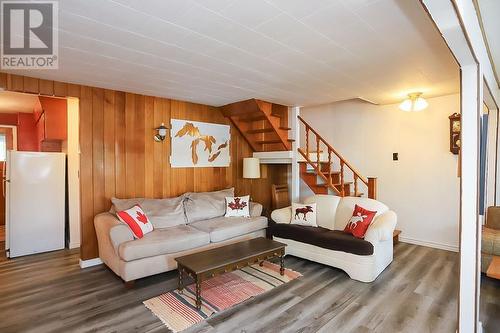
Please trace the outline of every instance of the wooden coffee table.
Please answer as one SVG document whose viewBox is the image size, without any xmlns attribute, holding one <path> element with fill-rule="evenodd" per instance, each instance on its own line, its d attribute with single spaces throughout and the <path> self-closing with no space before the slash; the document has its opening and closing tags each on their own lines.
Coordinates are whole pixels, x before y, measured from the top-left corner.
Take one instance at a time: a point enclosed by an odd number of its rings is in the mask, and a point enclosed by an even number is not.
<svg viewBox="0 0 500 333">
<path fill-rule="evenodd" d="M 263 261 L 275 257 L 280 257 L 280 274 L 284 276 L 284 266 L 285 244 L 262 237 L 224 246 L 188 255 L 176 258 L 179 275 L 179 282 L 178 289 L 181 293 L 184 287 L 183 282 L 183 276 L 187 275 L 191 277 L 195 280 L 196 288 L 196 306 L 199 311 L 201 308 L 201 282 L 216 275 L 240 269 L 244 267 L 258 263 L 262 266 Z"/>
</svg>

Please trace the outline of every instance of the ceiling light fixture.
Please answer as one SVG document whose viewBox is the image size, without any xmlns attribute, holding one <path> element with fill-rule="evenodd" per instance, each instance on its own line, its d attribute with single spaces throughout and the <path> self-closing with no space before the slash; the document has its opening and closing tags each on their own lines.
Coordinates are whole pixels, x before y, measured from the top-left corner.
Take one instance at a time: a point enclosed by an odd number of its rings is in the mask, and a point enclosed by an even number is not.
<svg viewBox="0 0 500 333">
<path fill-rule="evenodd" d="M 421 98 L 422 93 L 420 92 L 414 92 L 416 93 L 412 93 L 408 94 L 408 98 L 403 101 L 399 106 L 399 107 L 402 111 L 411 112 L 416 112 L 424 110 L 428 106 L 428 102 L 422 97 Z"/>
</svg>

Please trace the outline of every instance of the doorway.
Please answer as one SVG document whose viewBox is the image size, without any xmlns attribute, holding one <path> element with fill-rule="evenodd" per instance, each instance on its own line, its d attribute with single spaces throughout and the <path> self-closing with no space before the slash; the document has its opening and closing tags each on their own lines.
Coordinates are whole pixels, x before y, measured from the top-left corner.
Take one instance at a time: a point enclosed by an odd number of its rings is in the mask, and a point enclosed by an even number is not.
<svg viewBox="0 0 500 333">
<path fill-rule="evenodd" d="M 74 248 L 80 245 L 79 225 L 80 221 L 79 193 L 78 108 L 78 99 L 50 97 L 31 94 L 8 92 L 0 92 L 0 170 L 3 176 L 2 196 L 0 200 L 0 261 L 7 256 L 13 257 L 12 249 L 20 255 L 45 252 L 44 246 L 30 248 L 29 241 L 27 251 L 19 252 L 12 240 L 17 234 L 17 245 L 19 245 L 20 225 L 27 220 L 33 220 L 32 225 L 24 227 L 28 230 L 32 228 L 42 228 L 43 220 L 53 220 L 49 216 L 51 209 L 47 210 L 47 216 L 40 216 L 40 209 L 32 218 L 20 217 L 25 210 L 18 207 L 32 206 L 37 200 L 29 197 L 35 189 L 28 179 L 32 173 L 31 170 L 43 169 L 52 173 L 55 178 L 59 179 L 54 187 L 47 183 L 40 193 L 41 199 L 49 198 L 48 204 L 58 200 L 62 203 L 56 208 L 58 219 L 62 221 L 57 229 L 62 238 L 62 247 L 45 247 L 49 250 L 67 247 Z M 47 238 L 34 237 L 32 242 L 39 240 L 40 244 L 49 242 Z M 16 177 L 17 185 L 12 184 L 11 177 Z M 15 217 L 18 221 L 16 227 L 12 228 Z M 24 191 L 20 184 L 25 177 Z M 48 163 L 55 158 L 60 162 Z M 32 169 L 25 169 L 29 162 Z M 12 202 L 13 197 L 17 202 Z M 25 171 L 22 170 L 24 164 Z"/>
</svg>

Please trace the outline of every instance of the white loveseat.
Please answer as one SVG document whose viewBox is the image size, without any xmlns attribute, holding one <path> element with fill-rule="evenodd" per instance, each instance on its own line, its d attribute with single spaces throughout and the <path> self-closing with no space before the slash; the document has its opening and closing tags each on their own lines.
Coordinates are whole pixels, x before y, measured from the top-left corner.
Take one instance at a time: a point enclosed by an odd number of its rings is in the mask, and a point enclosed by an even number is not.
<svg viewBox="0 0 500 333">
<path fill-rule="evenodd" d="M 397 215 L 381 202 L 367 198 L 351 197 L 341 197 L 329 195 L 315 195 L 306 199 L 304 203 L 317 203 L 317 221 L 318 227 L 309 227 L 294 225 L 290 225 L 291 215 L 291 207 L 274 210 L 271 215 L 271 219 L 275 222 L 270 228 L 274 239 L 287 244 L 286 253 L 291 255 L 342 269 L 353 279 L 365 282 L 374 281 L 377 277 L 393 260 L 393 242 L 392 235 L 397 222 Z M 342 232 L 350 219 L 356 204 L 371 211 L 378 211 L 367 231 L 364 240 Z"/>
</svg>

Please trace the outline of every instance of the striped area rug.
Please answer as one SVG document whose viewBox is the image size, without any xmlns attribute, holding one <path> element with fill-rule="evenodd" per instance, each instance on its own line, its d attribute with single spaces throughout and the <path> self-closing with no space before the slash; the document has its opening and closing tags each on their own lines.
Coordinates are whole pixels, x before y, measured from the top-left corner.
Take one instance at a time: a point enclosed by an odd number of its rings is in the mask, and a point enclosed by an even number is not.
<svg viewBox="0 0 500 333">
<path fill-rule="evenodd" d="M 200 312 L 195 307 L 195 285 L 191 284 L 185 288 L 182 294 L 175 290 L 144 301 L 145 306 L 149 309 L 170 329 L 174 332 L 180 332 L 208 318 L 212 315 L 229 308 L 246 300 L 295 279 L 302 274 L 286 268 L 284 276 L 280 276 L 278 265 L 266 261 L 262 267 L 257 264 L 232 272 L 223 274 L 202 282 L 201 286 L 202 306 Z"/>
</svg>

